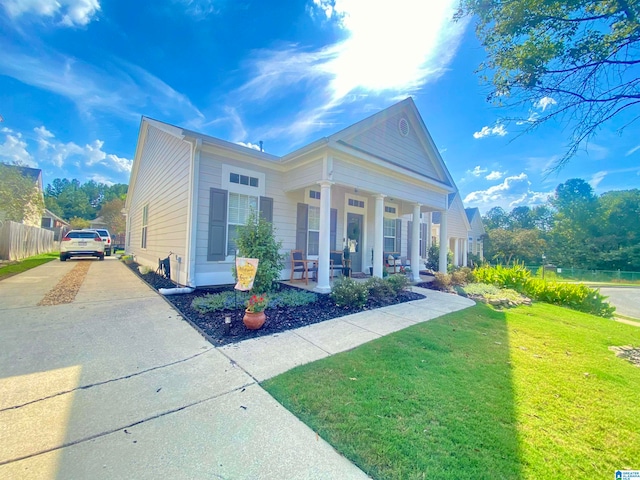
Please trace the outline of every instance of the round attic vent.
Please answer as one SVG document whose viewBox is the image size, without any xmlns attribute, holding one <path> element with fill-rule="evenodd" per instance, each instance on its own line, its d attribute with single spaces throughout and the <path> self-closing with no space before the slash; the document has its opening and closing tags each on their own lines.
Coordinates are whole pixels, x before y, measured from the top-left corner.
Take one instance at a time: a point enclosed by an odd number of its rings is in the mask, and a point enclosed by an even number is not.
<svg viewBox="0 0 640 480">
<path fill-rule="evenodd" d="M 405 137 L 408 136 L 409 132 L 409 124 L 406 118 L 402 117 L 399 121 L 398 126 L 400 134 Z"/>
</svg>

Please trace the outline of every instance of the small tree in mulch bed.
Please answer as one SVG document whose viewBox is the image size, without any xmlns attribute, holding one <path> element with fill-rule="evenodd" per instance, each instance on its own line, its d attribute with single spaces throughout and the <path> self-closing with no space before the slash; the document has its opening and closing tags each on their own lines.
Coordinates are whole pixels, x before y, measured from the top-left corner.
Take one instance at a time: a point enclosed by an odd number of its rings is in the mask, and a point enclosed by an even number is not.
<svg viewBox="0 0 640 480">
<path fill-rule="evenodd" d="M 252 291 L 259 293 L 265 293 L 270 292 L 277 288 L 281 272 L 284 267 L 284 255 L 278 252 L 282 247 L 282 242 L 275 239 L 274 228 L 272 224 L 253 211 L 248 216 L 246 224 L 238 228 L 236 242 L 240 257 L 255 258 L 260 259 L 254 282 Z M 232 270 L 234 278 L 238 280 L 235 264 Z"/>
</svg>

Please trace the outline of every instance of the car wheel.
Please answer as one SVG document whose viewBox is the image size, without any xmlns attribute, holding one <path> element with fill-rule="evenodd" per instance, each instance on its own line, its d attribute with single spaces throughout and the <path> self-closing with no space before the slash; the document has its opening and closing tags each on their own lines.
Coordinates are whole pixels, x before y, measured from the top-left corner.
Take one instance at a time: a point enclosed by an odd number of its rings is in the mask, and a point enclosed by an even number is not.
<svg viewBox="0 0 640 480">
<path fill-rule="evenodd" d="M 109 251 L 106 251 L 106 255 L 109 256 L 111 256 L 111 250 L 107 250 Z"/>
<path fill-rule="evenodd" d="M 104 257 L 104 252 L 103 254 L 99 256 L 99 260 L 102 261 L 103 261 L 105 256 Z"/>
<path fill-rule="evenodd" d="M 67 257 L 63 255 L 60 255 L 60 261 L 63 262 L 67 260 Z"/>
</svg>

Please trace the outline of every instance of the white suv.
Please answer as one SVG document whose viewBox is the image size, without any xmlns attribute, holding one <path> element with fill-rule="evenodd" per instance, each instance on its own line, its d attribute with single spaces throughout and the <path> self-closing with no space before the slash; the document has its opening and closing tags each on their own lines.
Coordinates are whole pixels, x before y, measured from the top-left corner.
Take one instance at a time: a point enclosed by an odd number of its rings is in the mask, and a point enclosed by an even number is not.
<svg viewBox="0 0 640 480">
<path fill-rule="evenodd" d="M 84 229 L 94 231 L 98 233 L 102 239 L 104 243 L 104 251 L 106 256 L 110 256 L 112 252 L 112 240 L 110 234 L 108 230 L 104 229 L 94 228 L 96 229 Z"/>
<path fill-rule="evenodd" d="M 97 257 L 101 260 L 104 260 L 104 254 L 105 247 L 102 239 L 96 230 L 71 230 L 63 237 L 60 243 L 60 261 L 65 261 L 74 256 L 92 256 Z"/>
</svg>

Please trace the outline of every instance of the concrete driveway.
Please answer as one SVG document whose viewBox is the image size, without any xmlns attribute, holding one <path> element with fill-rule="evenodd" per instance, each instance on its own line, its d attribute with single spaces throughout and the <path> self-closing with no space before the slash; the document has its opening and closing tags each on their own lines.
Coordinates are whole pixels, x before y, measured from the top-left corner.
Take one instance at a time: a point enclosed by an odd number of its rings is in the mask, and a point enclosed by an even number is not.
<svg viewBox="0 0 640 480">
<path fill-rule="evenodd" d="M 159 479 L 262 479 L 358 479 L 367 477 L 267 394 L 247 372 L 196 333 L 169 305 L 121 263 L 110 257 L 101 262 L 90 260 L 55 261 L 0 282 L 0 479 Z M 84 262 L 91 262 L 86 277 L 72 303 L 48 306 L 37 306 L 65 275 Z M 269 363 L 266 351 L 261 351 L 263 361 Z"/>
</svg>

